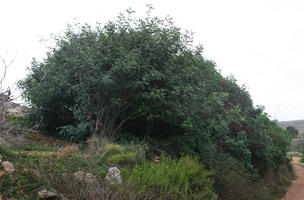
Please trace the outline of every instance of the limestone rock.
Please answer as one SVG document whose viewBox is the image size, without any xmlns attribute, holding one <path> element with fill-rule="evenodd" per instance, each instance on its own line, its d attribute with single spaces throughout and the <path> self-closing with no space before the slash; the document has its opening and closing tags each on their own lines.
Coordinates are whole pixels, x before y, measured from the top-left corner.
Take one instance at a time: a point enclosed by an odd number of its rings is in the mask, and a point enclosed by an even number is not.
<svg viewBox="0 0 304 200">
<path fill-rule="evenodd" d="M 37 198 L 40 199 L 60 199 L 60 197 L 57 193 L 53 191 L 47 190 L 43 189 L 45 190 L 40 190 L 38 193 Z"/>
<path fill-rule="evenodd" d="M 13 164 L 7 161 L 3 162 L 1 164 L 3 167 L 5 172 L 10 174 L 14 172 L 15 170 Z"/>
<path fill-rule="evenodd" d="M 111 167 L 111 169 L 110 167 L 106 176 L 106 179 L 112 184 L 120 184 L 122 183 L 121 178 L 121 174 L 120 170 L 116 167 Z"/>
<path fill-rule="evenodd" d="M 43 200 L 41 199 L 48 200 L 68 200 L 64 195 L 56 193 L 58 192 L 54 190 L 50 190 L 42 189 L 44 190 L 40 190 L 37 195 L 37 198 Z"/>
<path fill-rule="evenodd" d="M 96 177 L 94 176 L 90 173 L 83 172 L 81 171 L 77 171 L 79 172 L 75 172 L 73 175 L 76 180 L 81 181 L 85 181 L 87 183 L 91 184 L 95 182 L 96 182 Z"/>
</svg>

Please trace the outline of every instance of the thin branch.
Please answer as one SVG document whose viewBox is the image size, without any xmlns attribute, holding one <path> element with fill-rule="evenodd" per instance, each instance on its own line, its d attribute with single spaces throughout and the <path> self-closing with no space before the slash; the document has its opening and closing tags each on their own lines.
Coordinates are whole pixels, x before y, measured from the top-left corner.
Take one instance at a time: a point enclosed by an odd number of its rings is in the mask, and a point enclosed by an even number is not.
<svg viewBox="0 0 304 200">
<path fill-rule="evenodd" d="M 138 112 L 134 112 L 132 113 L 127 117 L 120 122 L 116 129 L 117 130 L 119 130 L 124 123 L 128 120 L 135 119 L 141 116 L 141 114 L 136 113 Z"/>
<path fill-rule="evenodd" d="M 2 84 L 2 82 L 3 82 L 5 78 L 7 73 L 7 69 L 9 65 L 8 66 L 5 60 L 1 55 L 0 57 L 0 61 L 1 59 L 3 66 L 4 64 L 4 70 L 3 75 L 0 81 L 0 84 Z M 12 63 L 11 61 L 10 63 Z"/>
<path fill-rule="evenodd" d="M 22 95 L 30 90 L 31 90 L 37 87 L 42 84 L 43 81 L 45 80 L 48 73 L 48 71 L 45 71 L 43 75 L 43 76 L 39 82 L 34 88 L 30 89 L 26 89 L 22 92 L 16 97 L 12 98 L 14 99 L 12 100 L 20 98 Z"/>
</svg>

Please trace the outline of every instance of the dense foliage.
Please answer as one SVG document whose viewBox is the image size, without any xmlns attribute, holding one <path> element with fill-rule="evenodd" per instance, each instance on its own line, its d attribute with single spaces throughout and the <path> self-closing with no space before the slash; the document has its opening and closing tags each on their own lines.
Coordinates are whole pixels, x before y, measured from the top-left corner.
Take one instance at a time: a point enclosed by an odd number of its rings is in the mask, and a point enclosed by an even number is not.
<svg viewBox="0 0 304 200">
<path fill-rule="evenodd" d="M 289 135 L 294 138 L 295 136 L 296 138 L 299 134 L 298 128 L 297 130 L 294 126 L 287 126 L 286 129 Z"/>
<path fill-rule="evenodd" d="M 18 84 L 25 91 L 24 96 L 31 107 L 31 113 L 29 117 L 42 125 L 45 130 L 56 132 L 75 140 L 85 139 L 92 134 L 97 134 L 115 138 L 146 138 L 155 149 L 160 149 L 178 157 L 181 153 L 197 156 L 206 163 L 207 167 L 214 169 L 218 174 L 222 166 L 218 165 L 228 156 L 252 174 L 257 174 L 267 168 L 276 168 L 287 161 L 286 154 L 288 148 L 289 138 L 285 131 L 280 128 L 268 118 L 262 107 L 255 107 L 245 87 L 240 87 L 233 77 L 225 78 L 217 71 L 213 62 L 204 58 L 202 54 L 202 48 L 192 46 L 192 35 L 180 31 L 170 19 L 160 19 L 149 15 L 143 19 L 134 19 L 129 11 L 129 15 L 120 15 L 117 21 L 110 22 L 103 26 L 99 25 L 95 28 L 85 25 L 70 26 L 64 35 L 56 38 L 56 45 L 42 62 L 33 61 L 28 76 Z"/>
</svg>

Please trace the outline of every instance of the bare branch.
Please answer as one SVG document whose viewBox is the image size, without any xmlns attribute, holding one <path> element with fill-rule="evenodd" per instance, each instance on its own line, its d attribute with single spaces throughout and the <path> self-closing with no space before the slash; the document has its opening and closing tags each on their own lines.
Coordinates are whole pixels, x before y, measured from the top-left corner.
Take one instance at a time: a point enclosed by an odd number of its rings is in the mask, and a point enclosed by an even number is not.
<svg viewBox="0 0 304 200">
<path fill-rule="evenodd" d="M 2 128 L 6 126 L 6 118 L 7 112 L 9 105 L 9 103 L 8 103 L 11 99 L 11 91 L 9 87 L 8 86 L 5 90 L 3 84 L 7 74 L 7 70 L 10 65 L 14 62 L 14 59 L 7 63 L 5 59 L 1 56 L 0 55 L 0 60 L 4 68 L 3 74 L 1 79 L 0 80 L 0 117 L 1 115 L 0 125 Z"/>
<path fill-rule="evenodd" d="M 8 66 L 2 56 L 0 56 L 0 61 L 1 59 L 3 66 L 4 64 L 4 70 L 3 75 L 0 81 L 0 83 L 1 85 L 4 80 L 6 76 Z"/>
</svg>

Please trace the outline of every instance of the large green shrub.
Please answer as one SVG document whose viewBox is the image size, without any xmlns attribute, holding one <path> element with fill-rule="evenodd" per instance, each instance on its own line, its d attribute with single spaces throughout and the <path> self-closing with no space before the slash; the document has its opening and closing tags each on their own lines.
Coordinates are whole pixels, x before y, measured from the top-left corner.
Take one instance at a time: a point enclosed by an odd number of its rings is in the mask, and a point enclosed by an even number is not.
<svg viewBox="0 0 304 200">
<path fill-rule="evenodd" d="M 99 25 L 94 29 L 87 25 L 82 26 L 78 25 L 69 27 L 63 36 L 56 38 L 56 47 L 51 49 L 44 61 L 38 62 L 34 60 L 30 68 L 30 72 L 26 79 L 19 82 L 19 86 L 25 91 L 24 97 L 32 106 L 32 115 L 38 115 L 46 129 L 53 131 L 58 131 L 74 139 L 84 138 L 93 133 L 114 136 L 126 121 L 139 118 L 158 120 L 168 126 L 178 126 L 186 120 L 185 116 L 191 112 L 198 112 L 201 106 L 194 108 L 193 103 L 199 101 L 212 88 L 216 87 L 215 80 L 220 77 L 214 68 L 214 64 L 201 56 L 201 48 L 191 46 L 192 39 L 190 35 L 184 34 L 173 23 L 170 19 L 162 20 L 156 17 L 149 17 L 137 20 L 121 14 L 117 22 L 110 22 L 104 26 Z M 179 132 L 185 132 L 181 128 L 177 128 Z"/>
<path fill-rule="evenodd" d="M 177 157 L 182 153 L 189 154 L 203 160 L 208 168 L 215 169 L 219 155 L 226 154 L 230 155 L 251 174 L 255 175 L 270 167 L 276 168 L 281 164 L 288 161 L 286 155 L 289 140 L 284 131 L 269 119 L 267 114 L 263 112 L 263 108 L 254 106 L 250 96 L 245 87 L 240 87 L 233 77 L 223 77 L 216 69 L 215 64 L 202 56 L 202 47 L 193 47 L 191 34 L 184 33 L 169 19 L 160 19 L 149 15 L 143 19 L 133 18 L 130 11 L 128 15 L 120 15 L 117 20 L 93 28 L 88 25 L 80 25 L 70 26 L 62 36 L 57 37 L 55 47 L 49 51 L 46 58 L 41 62 L 33 61 L 28 76 L 18 84 L 24 91 L 24 97 L 31 106 L 31 118 L 41 123 L 46 130 L 60 133 L 74 140 L 84 139 L 93 134 L 114 138 L 120 136 L 122 141 L 126 138 L 147 139 L 152 147 L 158 152 L 164 150 L 168 153 Z"/>
</svg>

